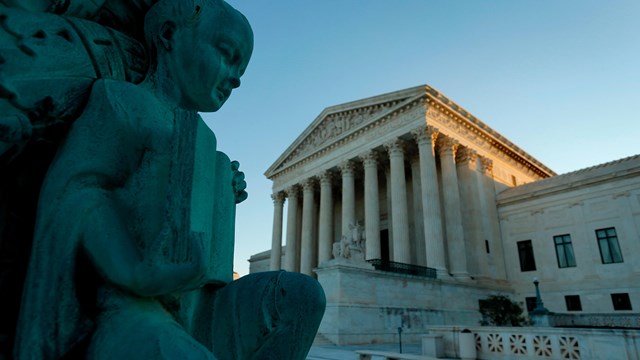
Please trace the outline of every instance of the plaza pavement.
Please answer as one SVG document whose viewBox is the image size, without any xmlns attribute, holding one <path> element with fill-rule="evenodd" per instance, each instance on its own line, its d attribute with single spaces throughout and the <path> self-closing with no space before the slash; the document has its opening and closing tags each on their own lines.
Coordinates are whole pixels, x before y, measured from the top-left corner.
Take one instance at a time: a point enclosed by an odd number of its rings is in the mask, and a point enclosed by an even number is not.
<svg viewBox="0 0 640 360">
<path fill-rule="evenodd" d="M 321 345 L 312 346 L 306 360 L 357 360 L 359 356 L 354 352 L 357 350 L 373 350 L 395 352 L 399 351 L 399 344 L 370 344 L 366 345 L 353 345 L 343 346 Z M 413 354 L 417 355 L 421 353 L 421 344 L 403 344 L 403 353 Z"/>
</svg>

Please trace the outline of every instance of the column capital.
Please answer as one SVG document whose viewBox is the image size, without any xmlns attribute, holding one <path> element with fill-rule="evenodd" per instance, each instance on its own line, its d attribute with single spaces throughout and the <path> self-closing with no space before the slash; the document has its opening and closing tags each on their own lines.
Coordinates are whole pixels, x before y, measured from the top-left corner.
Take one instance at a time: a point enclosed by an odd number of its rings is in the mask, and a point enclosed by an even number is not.
<svg viewBox="0 0 640 360">
<path fill-rule="evenodd" d="M 417 144 L 419 145 L 429 141 L 431 145 L 435 144 L 439 134 L 439 130 L 433 126 L 429 125 L 424 125 L 412 131 L 412 133 Z"/>
<path fill-rule="evenodd" d="M 343 176 L 348 175 L 352 175 L 354 174 L 355 164 L 352 160 L 347 160 L 342 162 L 338 165 L 338 166 Z"/>
<path fill-rule="evenodd" d="M 289 187 L 285 190 L 286 196 L 290 198 L 295 197 L 297 197 L 300 189 L 300 186 L 296 184 Z"/>
<path fill-rule="evenodd" d="M 363 165 L 366 167 L 373 166 L 377 166 L 379 158 L 379 154 L 378 152 L 373 150 L 370 150 L 360 155 L 359 158 L 363 161 Z"/>
<path fill-rule="evenodd" d="M 313 191 L 315 187 L 316 182 L 317 182 L 315 178 L 311 177 L 312 178 L 308 178 L 302 181 L 302 185 L 303 189 L 304 192 Z"/>
<path fill-rule="evenodd" d="M 325 170 L 318 175 L 318 178 L 321 186 L 324 185 L 331 185 L 335 176 L 334 177 L 334 172 L 333 172 L 329 170 Z"/>
<path fill-rule="evenodd" d="M 404 153 L 405 141 L 399 138 L 396 138 L 384 144 L 385 149 L 386 149 L 390 156 L 397 155 L 403 155 Z"/>
<path fill-rule="evenodd" d="M 483 174 L 487 174 L 488 175 L 492 174 L 493 170 L 493 160 L 490 159 L 483 156 L 479 156 L 480 162 L 480 167 Z"/>
<path fill-rule="evenodd" d="M 457 151 L 456 154 L 456 163 L 461 164 L 468 164 L 475 165 L 478 155 L 476 151 L 470 148 L 464 146 L 460 146 Z"/>
<path fill-rule="evenodd" d="M 271 197 L 274 203 L 274 205 L 278 205 L 282 206 L 284 202 L 285 198 L 285 195 L 283 191 L 281 191 L 271 194 Z"/>
<path fill-rule="evenodd" d="M 440 155 L 443 155 L 447 153 L 455 154 L 456 151 L 459 146 L 459 145 L 458 141 L 448 136 L 438 136 L 437 142 L 438 148 Z"/>
</svg>

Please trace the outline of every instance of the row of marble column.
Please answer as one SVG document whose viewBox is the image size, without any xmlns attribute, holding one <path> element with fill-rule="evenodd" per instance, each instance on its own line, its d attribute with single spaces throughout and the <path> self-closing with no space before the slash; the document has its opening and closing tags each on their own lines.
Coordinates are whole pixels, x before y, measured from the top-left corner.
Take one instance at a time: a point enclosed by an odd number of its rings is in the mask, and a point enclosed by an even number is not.
<svg viewBox="0 0 640 360">
<path fill-rule="evenodd" d="M 487 260 L 475 260 L 475 256 L 468 257 L 467 251 L 483 251 L 485 238 L 495 235 L 486 214 L 490 214 L 494 192 L 491 177 L 491 160 L 479 157 L 472 149 L 460 147 L 456 140 L 441 134 L 432 126 L 425 126 L 411 132 L 418 148 L 419 174 L 413 174 L 414 178 L 419 175 L 419 200 L 422 206 L 422 224 L 424 231 L 424 239 L 413 239 L 424 242 L 426 265 L 437 270 L 440 275 L 449 274 L 458 277 L 469 277 L 468 265 L 472 265 L 475 273 L 487 274 Z M 326 171 L 271 196 L 274 201 L 273 238 L 269 268 L 297 271 L 311 275 L 313 267 L 331 258 L 333 239 L 333 209 L 332 172 Z M 411 241 L 409 237 L 409 212 L 407 201 L 407 184 L 405 170 L 405 141 L 398 138 L 384 144 L 389 160 L 389 184 L 391 203 L 391 230 L 393 262 L 411 263 Z M 378 169 L 381 153 L 371 150 L 359 156 L 364 168 L 364 221 L 366 245 L 366 259 L 381 259 Z M 354 163 L 350 160 L 339 165 L 342 184 L 342 196 L 341 231 L 343 235 L 350 234 L 349 225 L 356 223 L 356 208 Z M 283 232 L 283 211 L 285 198 L 288 199 L 285 261 L 281 264 L 281 244 Z M 315 214 L 315 189 L 318 178 L 320 185 L 319 214 Z M 436 168 L 436 156 L 439 156 L 442 186 L 440 186 Z M 299 187 L 302 187 L 302 205 L 299 198 Z M 481 180 L 478 170 L 486 175 Z M 466 249 L 466 244 L 471 244 L 473 249 Z M 298 220 L 300 209 L 303 219 Z"/>
</svg>

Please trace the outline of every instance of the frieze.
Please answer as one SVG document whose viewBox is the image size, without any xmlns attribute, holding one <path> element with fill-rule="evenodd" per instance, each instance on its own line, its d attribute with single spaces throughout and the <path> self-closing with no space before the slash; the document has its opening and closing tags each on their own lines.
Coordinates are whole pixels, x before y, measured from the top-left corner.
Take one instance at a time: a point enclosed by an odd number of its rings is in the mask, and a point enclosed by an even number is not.
<svg viewBox="0 0 640 360">
<path fill-rule="evenodd" d="M 308 154 L 304 154 L 296 150 L 280 165 L 279 169 L 284 169 L 271 178 L 276 183 L 284 185 L 299 177 L 295 169 L 300 166 L 328 153 L 349 142 L 366 134 L 368 139 L 375 140 L 387 134 L 395 129 L 400 128 L 416 121 L 416 117 L 420 112 L 424 111 L 421 106 L 424 102 L 424 95 L 409 99 L 405 99 L 403 104 L 395 109 L 387 109 L 387 114 L 379 113 L 380 118 L 373 121 L 368 124 L 361 125 L 360 128 L 351 128 L 351 133 L 347 135 L 347 131 L 343 130 L 337 137 L 342 137 L 334 142 L 327 141 L 324 147 L 315 148 L 314 146 L 308 146 Z M 396 106 L 403 100 L 386 103 Z M 305 144 L 309 141 L 309 138 L 302 143 Z M 316 131 L 317 129 L 313 131 L 311 137 Z M 403 115 L 398 119 L 399 114 Z M 316 151 L 314 154 L 311 150 Z"/>
</svg>

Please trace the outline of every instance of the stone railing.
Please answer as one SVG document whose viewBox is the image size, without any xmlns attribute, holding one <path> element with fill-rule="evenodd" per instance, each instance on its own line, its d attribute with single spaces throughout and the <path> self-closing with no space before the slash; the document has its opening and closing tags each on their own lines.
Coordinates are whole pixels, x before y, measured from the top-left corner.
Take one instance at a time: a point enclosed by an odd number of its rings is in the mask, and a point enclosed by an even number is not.
<svg viewBox="0 0 640 360">
<path fill-rule="evenodd" d="M 474 334 L 477 359 L 604 359 L 640 359 L 640 330 L 603 329 L 549 328 L 515 327 L 467 327 Z M 460 350 L 460 332 L 465 328 L 459 327 L 429 327 L 429 334 L 442 335 L 444 344 L 445 356 L 450 357 L 458 357 Z"/>
<path fill-rule="evenodd" d="M 558 327 L 571 327 L 606 328 L 621 328 L 640 329 L 640 314 L 636 313 L 609 314 L 589 313 L 580 313 L 576 314 L 570 313 L 555 313 L 548 315 L 547 314 L 549 326 Z"/>
</svg>

